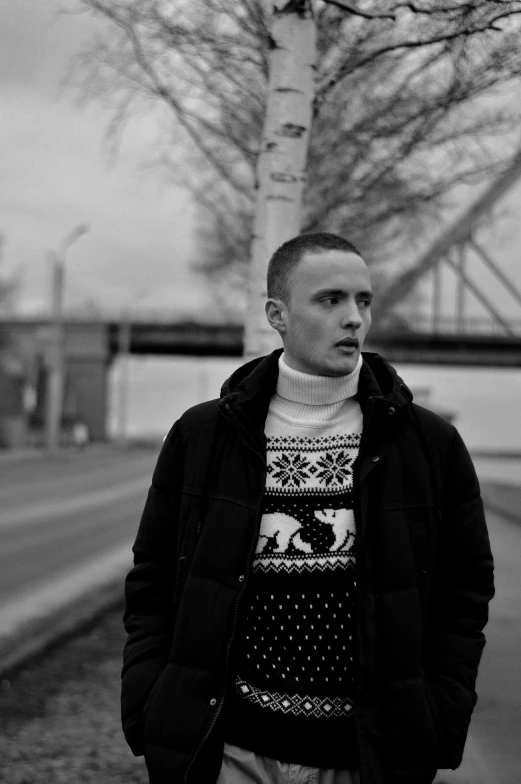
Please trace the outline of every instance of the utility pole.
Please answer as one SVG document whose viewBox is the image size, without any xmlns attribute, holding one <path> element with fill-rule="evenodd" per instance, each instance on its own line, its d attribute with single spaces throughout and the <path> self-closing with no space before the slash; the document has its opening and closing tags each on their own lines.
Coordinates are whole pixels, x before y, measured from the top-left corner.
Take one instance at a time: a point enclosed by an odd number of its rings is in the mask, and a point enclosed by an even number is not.
<svg viewBox="0 0 521 784">
<path fill-rule="evenodd" d="M 63 406 L 64 368 L 64 340 L 63 317 L 64 269 L 64 264 L 58 258 L 56 254 L 52 254 L 52 290 L 51 321 L 51 341 L 48 362 L 46 404 L 47 402 L 45 440 L 47 449 L 54 451 L 60 446 L 61 417 Z"/>
<path fill-rule="evenodd" d="M 125 442 L 127 438 L 128 414 L 129 386 L 129 358 L 131 343 L 131 312 L 129 308 L 125 308 L 122 312 L 118 335 L 118 350 L 120 366 L 119 393 L 118 418 L 118 435 L 122 442 Z"/>
<path fill-rule="evenodd" d="M 56 451 L 60 445 L 61 425 L 63 406 L 64 378 L 65 368 L 65 337 L 63 321 L 63 309 L 65 274 L 65 258 L 68 248 L 78 239 L 90 229 L 87 225 L 80 224 L 64 239 L 59 249 L 51 254 L 52 266 L 51 336 L 51 341 L 47 374 L 46 416 L 45 427 L 45 446 L 50 451 Z"/>
</svg>

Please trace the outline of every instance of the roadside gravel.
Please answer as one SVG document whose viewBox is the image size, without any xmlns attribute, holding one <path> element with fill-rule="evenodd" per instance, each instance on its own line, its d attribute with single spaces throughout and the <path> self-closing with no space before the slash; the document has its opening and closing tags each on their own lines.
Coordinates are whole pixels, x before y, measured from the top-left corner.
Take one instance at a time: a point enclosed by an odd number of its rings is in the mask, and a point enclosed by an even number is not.
<svg viewBox="0 0 521 784">
<path fill-rule="evenodd" d="M 41 660 L 28 664 L 19 672 L 0 681 L 0 781 L 10 784 L 81 784 L 88 782 L 99 784 L 148 784 L 143 758 L 134 758 L 122 735 L 119 712 L 119 695 L 121 660 L 124 633 L 120 609 L 108 613 L 89 630 L 44 655 Z"/>
</svg>

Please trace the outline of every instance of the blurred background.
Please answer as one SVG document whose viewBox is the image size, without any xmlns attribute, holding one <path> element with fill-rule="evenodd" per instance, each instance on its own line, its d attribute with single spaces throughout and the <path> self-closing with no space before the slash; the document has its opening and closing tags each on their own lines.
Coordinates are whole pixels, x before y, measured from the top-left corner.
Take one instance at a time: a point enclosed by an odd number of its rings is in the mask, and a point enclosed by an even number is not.
<svg viewBox="0 0 521 784">
<path fill-rule="evenodd" d="M 10 672 L 64 634 L 120 600 L 121 578 L 131 561 L 130 549 L 159 446 L 175 419 L 189 406 L 218 395 L 222 383 L 244 358 L 278 346 L 244 339 L 244 322 L 252 317 L 252 292 L 263 298 L 253 269 L 253 226 L 265 185 L 259 162 L 268 128 L 271 6 L 262 0 L 17 0 L 0 0 L 0 476 L 0 673 L 9 710 L 9 782 L 66 780 L 56 761 L 66 753 L 42 749 L 40 767 L 16 767 L 24 746 L 14 716 Z M 501 583 L 484 664 L 482 689 L 464 766 L 442 781 L 496 784 L 517 780 L 521 765 L 517 742 L 521 720 L 521 695 L 512 689 L 521 641 L 516 570 L 521 548 L 521 62 L 519 42 L 521 3 L 467 2 L 402 4 L 394 2 L 333 3 L 313 2 L 317 62 L 309 84 L 310 125 L 305 136 L 305 183 L 296 220 L 300 231 L 334 231 L 356 243 L 370 267 L 376 295 L 374 321 L 365 349 L 381 352 L 399 371 L 418 401 L 455 423 L 474 458 L 487 507 Z M 144 781 L 138 765 L 121 746 L 118 770 L 107 773 L 102 762 L 80 781 Z M 263 248 L 275 247 L 288 237 L 266 236 Z M 120 744 L 113 708 L 109 709 L 112 736 Z M 280 155 L 294 155 L 289 142 Z"/>
</svg>

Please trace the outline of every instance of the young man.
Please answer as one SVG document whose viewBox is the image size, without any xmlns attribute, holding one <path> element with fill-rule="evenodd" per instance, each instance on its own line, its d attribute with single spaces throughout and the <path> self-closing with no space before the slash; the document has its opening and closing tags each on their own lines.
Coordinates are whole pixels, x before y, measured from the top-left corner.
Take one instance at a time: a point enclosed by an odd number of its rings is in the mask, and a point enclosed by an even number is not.
<svg viewBox="0 0 521 784">
<path fill-rule="evenodd" d="M 128 633 L 122 677 L 122 719 L 127 740 L 135 755 L 144 754 L 151 784 L 279 784 L 283 782 L 331 784 L 431 784 L 438 768 L 456 768 L 460 763 L 476 695 L 474 689 L 493 587 L 493 563 L 478 482 L 468 453 L 455 427 L 412 402 L 412 393 L 382 356 L 360 352 L 371 322 L 371 286 L 368 270 L 358 251 L 343 238 L 327 233 L 296 236 L 276 251 L 269 264 L 267 318 L 281 336 L 285 348 L 240 367 L 223 386 L 220 398 L 191 408 L 174 424 L 161 450 L 133 550 L 135 563 L 126 580 L 125 626 Z"/>
</svg>

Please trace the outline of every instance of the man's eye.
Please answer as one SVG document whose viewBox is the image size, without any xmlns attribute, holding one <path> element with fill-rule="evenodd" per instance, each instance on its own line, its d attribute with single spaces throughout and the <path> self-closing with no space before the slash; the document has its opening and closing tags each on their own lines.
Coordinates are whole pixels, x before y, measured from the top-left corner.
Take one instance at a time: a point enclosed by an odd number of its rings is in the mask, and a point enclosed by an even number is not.
<svg viewBox="0 0 521 784">
<path fill-rule="evenodd" d="M 360 300 L 360 304 L 361 304 L 365 307 L 369 307 L 371 304 L 371 300 L 367 298 L 366 299 Z"/>
<path fill-rule="evenodd" d="M 333 304 L 333 305 L 338 303 L 338 298 L 336 297 L 326 297 L 328 298 L 324 298 L 323 302 L 325 302 L 329 304 Z"/>
</svg>

